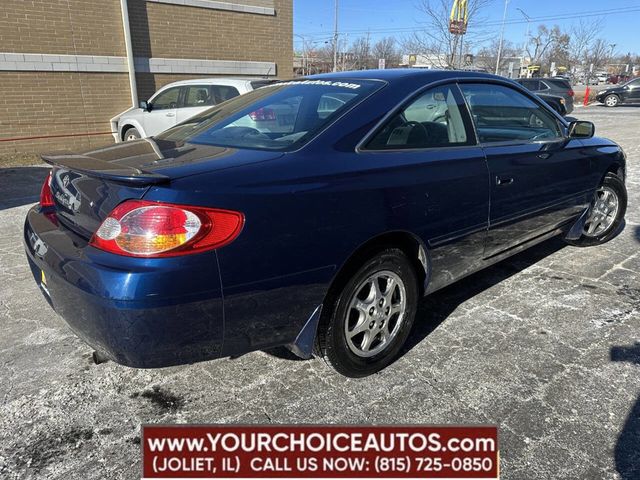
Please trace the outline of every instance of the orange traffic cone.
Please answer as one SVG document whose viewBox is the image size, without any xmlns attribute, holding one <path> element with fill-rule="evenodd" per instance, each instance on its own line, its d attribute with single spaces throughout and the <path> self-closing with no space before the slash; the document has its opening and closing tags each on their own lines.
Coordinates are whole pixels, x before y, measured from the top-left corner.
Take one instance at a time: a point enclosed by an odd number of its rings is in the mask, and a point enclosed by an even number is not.
<svg viewBox="0 0 640 480">
<path fill-rule="evenodd" d="M 589 102 L 590 89 L 588 85 L 587 86 L 585 92 L 584 100 L 583 102 L 583 106 L 588 106 Z"/>
</svg>

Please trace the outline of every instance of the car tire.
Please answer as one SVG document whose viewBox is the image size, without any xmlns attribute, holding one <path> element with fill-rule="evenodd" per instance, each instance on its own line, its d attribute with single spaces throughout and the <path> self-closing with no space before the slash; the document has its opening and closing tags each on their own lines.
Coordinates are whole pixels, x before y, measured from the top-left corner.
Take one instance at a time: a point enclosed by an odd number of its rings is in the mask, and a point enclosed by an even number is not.
<svg viewBox="0 0 640 480">
<path fill-rule="evenodd" d="M 606 96 L 604 100 L 604 104 L 608 107 L 615 107 L 619 105 L 620 101 L 619 97 L 615 94 L 611 94 Z"/>
<path fill-rule="evenodd" d="M 140 133 L 136 128 L 132 127 L 124 131 L 123 137 L 124 141 L 132 141 L 137 140 L 141 138 L 141 134 Z"/>
<path fill-rule="evenodd" d="M 328 365 L 343 375 L 355 378 L 367 376 L 380 371 L 394 361 L 400 352 L 411 330 L 415 318 L 419 297 L 418 278 L 414 268 L 405 253 L 400 249 L 388 248 L 370 257 L 343 285 L 332 300 L 328 300 L 318 331 L 318 344 L 321 354 Z"/>
<path fill-rule="evenodd" d="M 572 245 L 582 247 L 600 245 L 606 243 L 617 235 L 624 220 L 627 206 L 627 193 L 625 185 L 621 178 L 612 173 L 608 173 L 605 177 L 601 185 L 596 192 L 588 213 L 587 220 L 583 228 L 582 236 L 576 240 L 566 240 Z"/>
</svg>

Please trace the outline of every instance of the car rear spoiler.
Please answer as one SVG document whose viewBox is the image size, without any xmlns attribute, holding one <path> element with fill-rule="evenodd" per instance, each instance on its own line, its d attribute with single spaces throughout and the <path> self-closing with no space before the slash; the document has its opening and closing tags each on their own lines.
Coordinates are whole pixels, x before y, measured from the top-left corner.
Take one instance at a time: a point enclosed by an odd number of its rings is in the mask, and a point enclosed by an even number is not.
<svg viewBox="0 0 640 480">
<path fill-rule="evenodd" d="M 140 186 L 166 183 L 170 181 L 169 177 L 158 173 L 148 172 L 129 166 L 119 164 L 82 155 L 69 153 L 59 154 L 41 155 L 42 160 L 50 165 L 66 169 L 89 176 L 103 179 L 118 183 Z"/>
</svg>

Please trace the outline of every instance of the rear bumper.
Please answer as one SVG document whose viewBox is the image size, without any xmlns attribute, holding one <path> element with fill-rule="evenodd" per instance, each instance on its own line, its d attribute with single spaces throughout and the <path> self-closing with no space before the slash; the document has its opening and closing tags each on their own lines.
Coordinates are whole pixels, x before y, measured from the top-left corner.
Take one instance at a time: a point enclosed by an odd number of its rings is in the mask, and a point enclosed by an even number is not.
<svg viewBox="0 0 640 480">
<path fill-rule="evenodd" d="M 142 259 L 121 257 L 103 252 L 87 245 L 86 241 L 40 211 L 39 207 L 33 207 L 28 213 L 24 229 L 24 243 L 31 270 L 46 299 L 77 335 L 92 347 L 118 363 L 131 367 L 154 368 L 195 362 L 220 357 L 224 327 L 222 297 L 216 253 L 159 259 Z"/>
</svg>

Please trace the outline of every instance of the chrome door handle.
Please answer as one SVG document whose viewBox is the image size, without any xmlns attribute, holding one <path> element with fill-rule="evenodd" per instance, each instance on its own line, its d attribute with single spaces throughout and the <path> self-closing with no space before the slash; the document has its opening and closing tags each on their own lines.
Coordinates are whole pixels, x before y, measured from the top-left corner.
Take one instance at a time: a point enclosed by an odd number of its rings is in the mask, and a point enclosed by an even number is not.
<svg viewBox="0 0 640 480">
<path fill-rule="evenodd" d="M 167 113 L 166 116 L 169 117 L 174 117 L 175 115 L 175 113 Z"/>
<path fill-rule="evenodd" d="M 511 177 L 502 177 L 496 176 L 495 181 L 496 179 L 496 185 L 499 186 L 503 186 L 512 184 L 515 180 Z"/>
</svg>

